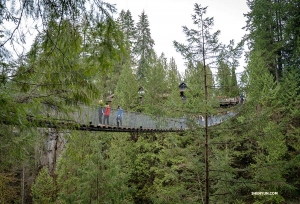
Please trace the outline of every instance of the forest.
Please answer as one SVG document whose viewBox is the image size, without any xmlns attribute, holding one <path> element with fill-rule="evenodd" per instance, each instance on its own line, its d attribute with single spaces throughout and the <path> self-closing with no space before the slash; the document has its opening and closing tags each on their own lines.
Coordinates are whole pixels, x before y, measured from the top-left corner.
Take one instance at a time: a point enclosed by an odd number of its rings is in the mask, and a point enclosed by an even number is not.
<svg viewBox="0 0 300 204">
<path fill-rule="evenodd" d="M 150 22 L 144 10 L 135 22 L 130 10 L 117 11 L 114 5 L 101 0 L 88 1 L 82 0 L 33 0 L 15 1 L 1 0 L 0 6 L 0 203 L 66 204 L 85 203 L 187 204 L 198 203 L 267 204 L 300 203 L 300 6 L 300 0 L 246 0 L 250 12 L 245 13 L 244 38 L 239 42 L 232 41 L 228 44 L 219 43 L 220 30 L 214 31 L 214 18 L 206 13 L 210 8 L 195 2 L 190 15 L 195 28 L 180 25 L 186 38 L 186 42 L 173 41 L 174 49 L 182 55 L 186 64 L 185 72 L 181 75 L 174 58 L 167 59 L 164 53 L 158 53 L 154 50 L 155 40 L 151 38 Z M 62 121 L 46 111 L 55 111 L 67 116 L 84 105 L 98 109 L 98 102 L 114 94 L 111 105 L 114 109 L 119 105 L 125 110 L 156 116 L 160 115 L 177 118 L 186 117 L 188 129 L 181 132 L 153 132 L 136 134 L 120 132 L 79 131 L 71 127 L 59 125 Z M 238 97 L 242 95 L 246 97 L 245 103 L 233 108 L 238 113 L 229 120 L 213 127 L 204 127 L 195 123 L 194 118 L 200 116 L 219 115 L 228 109 L 218 107 L 218 98 L 223 97 Z M 246 70 L 238 74 L 236 70 L 244 51 L 246 56 Z M 184 96 L 180 94 L 178 85 L 184 81 L 187 85 Z M 40 120 L 50 122 L 52 127 L 42 126 Z M 32 22 L 31 26 L 25 26 L 23 22 Z M 138 91 L 141 86 L 144 91 L 142 96 Z"/>
</svg>

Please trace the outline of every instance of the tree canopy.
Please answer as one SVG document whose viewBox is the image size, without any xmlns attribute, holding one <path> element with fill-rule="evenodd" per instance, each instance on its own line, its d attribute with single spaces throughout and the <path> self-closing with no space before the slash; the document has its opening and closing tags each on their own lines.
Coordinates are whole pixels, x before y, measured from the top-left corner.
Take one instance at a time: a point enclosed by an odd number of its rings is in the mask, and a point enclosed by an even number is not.
<svg viewBox="0 0 300 204">
<path fill-rule="evenodd" d="M 174 48 L 186 59 L 185 75 L 180 74 L 174 57 L 168 59 L 164 53 L 156 53 L 154 49 L 155 41 L 151 38 L 150 20 L 144 10 L 135 22 L 130 10 L 120 11 L 115 19 L 116 7 L 103 1 L 37 1 L 29 0 L 22 2 L 0 0 L 0 63 L 0 203 L 209 203 L 297 203 L 300 198 L 299 174 L 300 168 L 300 149 L 299 42 L 299 0 L 247 0 L 250 11 L 244 15 L 247 19 L 244 29 L 248 32 L 240 42 L 230 41 L 227 46 L 218 40 L 221 31 L 214 29 L 214 18 L 207 15 L 208 8 L 196 3 L 191 18 L 194 27 L 182 26 L 186 42 L 173 41 Z M 112 107 L 122 106 L 124 110 L 147 115 L 155 120 L 159 115 L 186 121 L 186 129 L 179 133 L 158 132 L 144 133 L 96 132 L 78 131 L 70 127 L 57 125 L 72 119 L 68 117 L 82 106 L 92 107 L 97 115 L 99 99 L 105 101 L 107 96 L 113 96 Z M 218 96 L 235 97 L 244 96 L 245 103 L 229 108 L 220 108 Z M 218 117 L 234 113 L 233 117 L 215 126 L 205 127 L 199 123 L 199 118 Z M 244 45 L 248 45 L 247 64 L 243 73 L 236 73 Z M 179 86 L 183 81 L 188 86 L 180 96 Z M 41 126 L 39 121 L 47 121 L 50 126 Z M 256 191 L 265 194 L 257 196 Z M 69 120 L 61 119 L 62 115 Z"/>
</svg>

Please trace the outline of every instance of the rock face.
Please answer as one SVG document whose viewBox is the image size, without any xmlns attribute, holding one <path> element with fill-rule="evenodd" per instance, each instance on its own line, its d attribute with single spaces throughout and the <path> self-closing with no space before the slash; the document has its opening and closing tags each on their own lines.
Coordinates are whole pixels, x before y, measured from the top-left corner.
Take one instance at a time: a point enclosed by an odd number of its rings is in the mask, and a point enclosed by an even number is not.
<svg viewBox="0 0 300 204">
<path fill-rule="evenodd" d="M 41 159 L 40 161 L 42 166 L 46 166 L 52 176 L 54 175 L 55 167 L 56 167 L 56 163 L 59 157 L 64 149 L 67 142 L 65 138 L 70 133 L 63 131 L 65 132 L 58 132 L 57 129 L 53 128 L 44 128 L 40 130 L 47 140 L 45 146 L 45 148 L 43 152 L 41 152 Z"/>
</svg>

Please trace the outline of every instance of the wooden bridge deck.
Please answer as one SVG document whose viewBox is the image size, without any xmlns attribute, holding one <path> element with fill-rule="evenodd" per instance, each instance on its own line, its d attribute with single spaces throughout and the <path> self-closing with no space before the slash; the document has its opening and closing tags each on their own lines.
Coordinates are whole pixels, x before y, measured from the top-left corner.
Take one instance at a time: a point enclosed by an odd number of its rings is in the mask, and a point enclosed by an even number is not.
<svg viewBox="0 0 300 204">
<path fill-rule="evenodd" d="M 86 125 L 81 125 L 76 128 L 78 130 L 96 131 L 113 132 L 181 132 L 185 130 L 183 129 L 175 129 L 171 128 L 169 129 L 151 128 L 147 128 L 139 127 L 141 128 L 132 127 L 128 127 L 106 126 Z"/>
</svg>

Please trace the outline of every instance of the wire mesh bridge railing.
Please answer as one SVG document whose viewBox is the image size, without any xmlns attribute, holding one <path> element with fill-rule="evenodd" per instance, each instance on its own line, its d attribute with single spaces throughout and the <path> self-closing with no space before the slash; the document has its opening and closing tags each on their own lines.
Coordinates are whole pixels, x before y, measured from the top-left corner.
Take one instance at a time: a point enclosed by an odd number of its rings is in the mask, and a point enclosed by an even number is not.
<svg viewBox="0 0 300 204">
<path fill-rule="evenodd" d="M 153 116 L 142 113 L 123 110 L 122 124 L 117 124 L 117 109 L 111 109 L 109 119 L 109 123 L 104 124 L 100 124 L 98 108 L 96 107 L 88 107 L 84 106 L 78 110 L 71 113 L 67 116 L 63 114 L 55 113 L 53 116 L 62 120 L 71 120 L 75 122 L 79 125 L 78 129 L 83 130 L 87 129 L 97 131 L 113 130 L 118 132 L 119 131 L 137 131 L 135 130 L 144 131 L 180 131 L 188 129 L 191 121 L 195 124 L 204 127 L 205 123 L 204 117 L 196 116 L 198 117 L 186 117 L 176 118 L 161 116 Z M 238 110 L 230 108 L 222 114 L 208 116 L 208 126 L 212 126 L 217 125 L 229 119 L 237 114 Z M 102 117 L 102 123 L 103 121 L 103 115 Z"/>
</svg>

